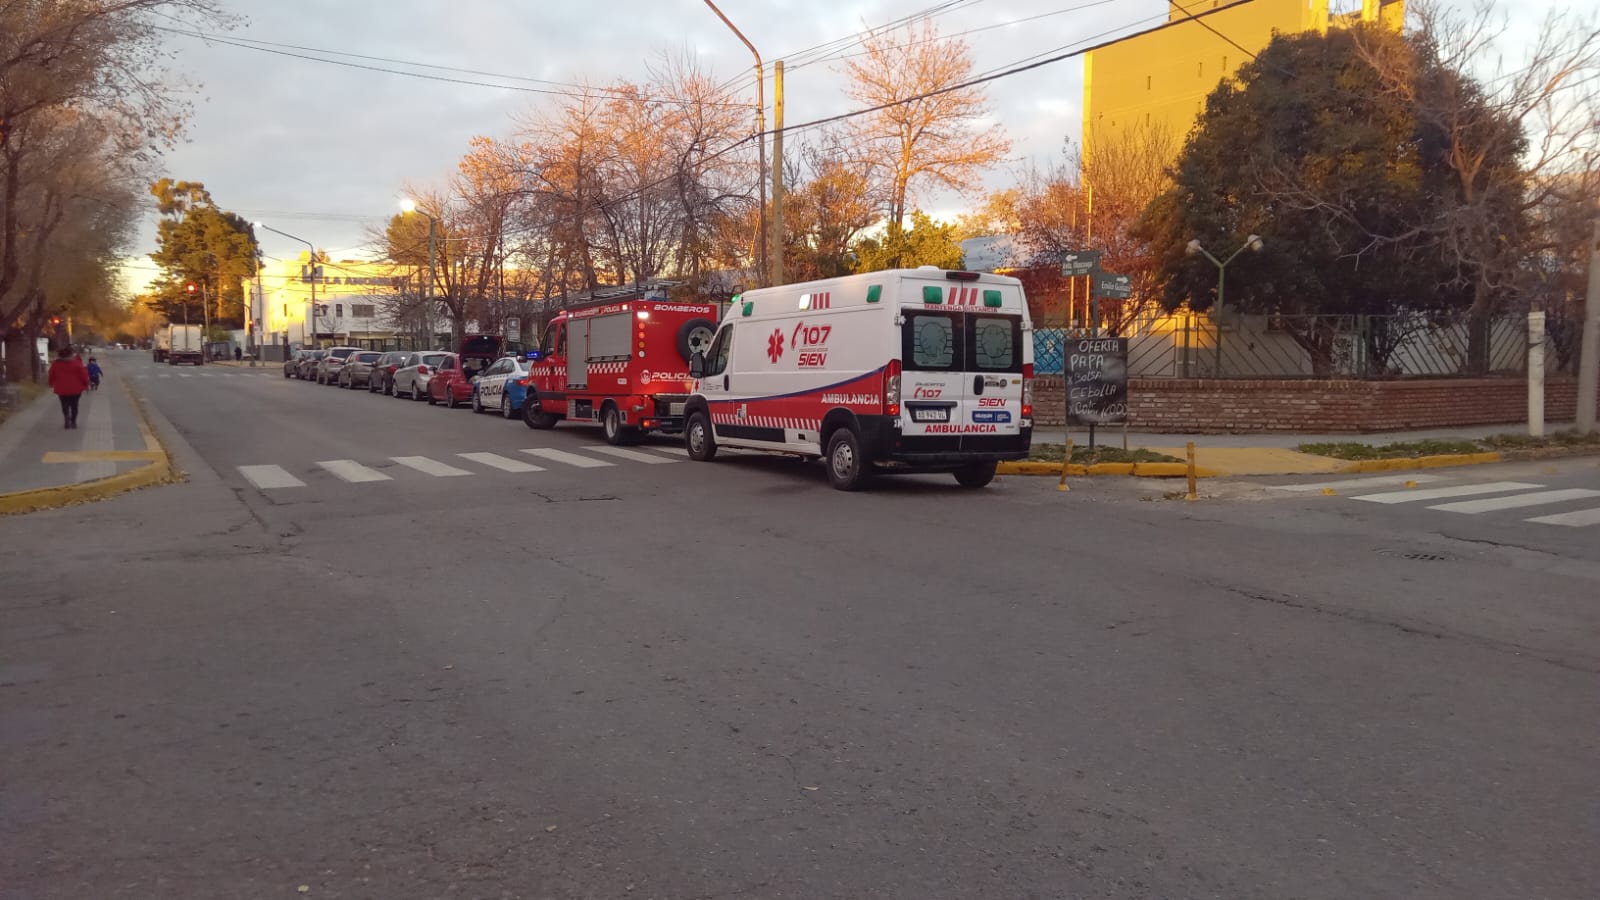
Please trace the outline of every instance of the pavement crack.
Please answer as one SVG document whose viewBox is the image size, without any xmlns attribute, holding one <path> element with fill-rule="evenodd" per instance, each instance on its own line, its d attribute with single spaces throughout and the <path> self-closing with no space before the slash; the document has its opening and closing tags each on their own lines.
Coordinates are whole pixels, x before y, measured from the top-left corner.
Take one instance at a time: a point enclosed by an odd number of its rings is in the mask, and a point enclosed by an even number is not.
<svg viewBox="0 0 1600 900">
<path fill-rule="evenodd" d="M 1534 658 L 1563 669 L 1590 674 L 1600 674 L 1600 664 L 1595 661 L 1575 661 L 1555 656 L 1526 645 L 1413 624 L 1349 608 L 1335 607 L 1297 596 L 1255 590 L 1213 582 L 1203 582 L 1211 587 L 1256 601 L 1310 612 L 1386 629 L 1413 636 L 1458 641 L 1499 652 Z"/>
</svg>

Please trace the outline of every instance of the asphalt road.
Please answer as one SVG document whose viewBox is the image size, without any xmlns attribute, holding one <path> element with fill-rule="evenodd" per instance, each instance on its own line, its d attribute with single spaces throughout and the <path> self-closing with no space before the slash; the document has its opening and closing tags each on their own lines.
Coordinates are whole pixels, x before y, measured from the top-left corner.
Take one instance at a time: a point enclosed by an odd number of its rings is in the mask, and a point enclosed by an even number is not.
<svg viewBox="0 0 1600 900">
<path fill-rule="evenodd" d="M 893 479 L 862 495 L 831 491 L 819 466 L 760 456 L 693 464 L 662 444 L 637 451 L 660 462 L 607 455 L 597 432 L 565 427 L 539 434 L 518 423 L 285 380 L 274 370 L 168 370 L 131 353 L 112 362 L 148 399 L 189 483 L 0 523 L 0 898 L 725 898 L 1585 898 L 1600 880 L 1594 768 L 1600 724 L 1600 529 L 1533 526 L 1517 511 L 1470 516 L 1245 483 L 1211 485 L 1199 504 L 1163 498 L 1175 485 L 1149 481 L 1004 478 L 982 492 L 961 491 L 947 475 Z M 1475 469 L 1469 478 L 1580 487 L 1598 481 L 1594 461 Z M 539 471 L 506 471 L 467 453 L 521 462 Z"/>
</svg>

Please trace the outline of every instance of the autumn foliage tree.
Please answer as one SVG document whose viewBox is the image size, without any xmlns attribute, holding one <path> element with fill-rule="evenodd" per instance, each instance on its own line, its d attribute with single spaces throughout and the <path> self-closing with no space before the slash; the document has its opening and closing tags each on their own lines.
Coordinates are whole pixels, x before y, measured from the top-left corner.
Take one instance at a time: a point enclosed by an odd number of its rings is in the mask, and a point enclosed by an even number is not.
<svg viewBox="0 0 1600 900">
<path fill-rule="evenodd" d="M 237 214 L 219 208 L 202 183 L 161 178 L 148 189 L 162 215 L 157 234 L 158 249 L 149 256 L 163 271 L 152 287 L 152 304 L 167 320 L 212 324 L 226 328 L 243 328 L 245 317 L 245 300 L 242 279 L 255 276 L 260 258 L 251 223 Z M 192 293 L 186 288 L 191 283 L 199 289 Z"/>
</svg>

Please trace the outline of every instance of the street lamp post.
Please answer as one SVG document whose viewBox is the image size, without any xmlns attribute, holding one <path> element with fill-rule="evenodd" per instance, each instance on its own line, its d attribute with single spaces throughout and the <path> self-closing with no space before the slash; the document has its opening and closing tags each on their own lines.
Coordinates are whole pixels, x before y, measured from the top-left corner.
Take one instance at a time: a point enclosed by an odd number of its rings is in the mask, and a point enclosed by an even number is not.
<svg viewBox="0 0 1600 900">
<path fill-rule="evenodd" d="M 1186 255 L 1201 254 L 1216 266 L 1219 272 L 1217 289 L 1216 318 L 1217 327 L 1215 357 L 1215 377 L 1221 377 L 1222 355 L 1222 320 L 1224 305 L 1225 269 L 1231 262 L 1247 249 L 1257 251 L 1261 250 L 1264 244 L 1262 239 L 1256 234 L 1250 234 L 1242 245 L 1224 260 L 1220 260 L 1204 248 L 1198 239 L 1191 239 L 1186 246 Z"/>
<path fill-rule="evenodd" d="M 306 244 L 310 252 L 310 305 L 309 314 L 306 321 L 311 330 L 311 341 L 314 342 L 315 328 L 316 293 L 316 269 L 317 265 L 316 250 L 313 244 L 308 240 L 266 225 L 261 222 L 255 222 L 254 226 Z"/>
<path fill-rule="evenodd" d="M 757 273 L 761 286 L 768 285 L 767 256 L 769 252 L 767 237 L 766 158 L 765 152 L 766 144 L 765 134 L 764 65 L 759 53 L 753 45 L 711 0 L 705 0 L 706 4 L 733 32 L 750 51 L 754 57 L 757 77 L 757 96 L 758 186 L 758 201 L 759 205 L 758 228 Z"/>
<path fill-rule="evenodd" d="M 401 202 L 401 210 L 406 213 L 419 212 L 427 218 L 429 227 L 428 238 L 428 280 L 424 288 L 424 304 L 431 315 L 432 294 L 436 278 L 437 221 L 435 217 L 420 208 L 412 198 L 404 198 Z M 453 334 L 453 340 L 460 341 L 460 335 Z"/>
</svg>

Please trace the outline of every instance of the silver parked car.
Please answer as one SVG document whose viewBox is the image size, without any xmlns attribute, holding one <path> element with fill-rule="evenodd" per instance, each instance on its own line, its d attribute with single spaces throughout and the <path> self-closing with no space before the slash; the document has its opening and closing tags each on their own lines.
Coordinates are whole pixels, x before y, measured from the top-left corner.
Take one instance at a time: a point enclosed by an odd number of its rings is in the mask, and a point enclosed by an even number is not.
<svg viewBox="0 0 1600 900">
<path fill-rule="evenodd" d="M 326 354 L 327 350 L 317 349 L 303 351 L 296 370 L 296 377 L 301 380 L 311 380 L 315 378 L 317 365 Z"/>
<path fill-rule="evenodd" d="M 427 399 L 429 383 L 436 367 L 452 354 L 444 351 L 419 351 L 411 354 L 393 376 L 393 396 L 398 397 L 404 396 L 419 401 Z"/>
<path fill-rule="evenodd" d="M 328 349 L 325 354 L 318 362 L 315 372 L 315 379 L 318 384 L 325 385 L 333 385 L 337 384 L 338 377 L 346 359 L 352 354 L 361 351 L 356 347 L 334 347 Z"/>
<path fill-rule="evenodd" d="M 379 351 L 363 350 L 350 354 L 340 368 L 337 377 L 338 387 L 350 389 L 369 386 L 376 364 L 385 355 Z"/>
</svg>

